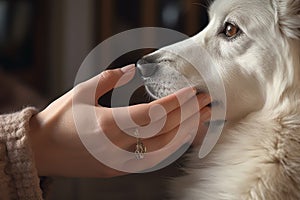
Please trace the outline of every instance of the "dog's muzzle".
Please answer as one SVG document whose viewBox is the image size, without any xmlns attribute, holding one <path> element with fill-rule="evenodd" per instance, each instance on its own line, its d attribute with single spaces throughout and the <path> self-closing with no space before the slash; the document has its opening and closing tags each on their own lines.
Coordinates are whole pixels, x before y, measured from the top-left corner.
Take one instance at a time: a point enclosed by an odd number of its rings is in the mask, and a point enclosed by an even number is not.
<svg viewBox="0 0 300 200">
<path fill-rule="evenodd" d="M 176 64 L 174 60 L 180 61 L 175 56 L 163 51 L 159 51 L 159 52 L 147 55 L 142 58 L 138 61 L 136 65 L 138 74 L 140 75 L 144 82 L 145 88 L 148 93 L 152 98 L 157 99 L 166 96 L 175 92 L 185 87 L 190 86 L 188 79 L 184 77 L 184 75 L 175 68 Z"/>
</svg>

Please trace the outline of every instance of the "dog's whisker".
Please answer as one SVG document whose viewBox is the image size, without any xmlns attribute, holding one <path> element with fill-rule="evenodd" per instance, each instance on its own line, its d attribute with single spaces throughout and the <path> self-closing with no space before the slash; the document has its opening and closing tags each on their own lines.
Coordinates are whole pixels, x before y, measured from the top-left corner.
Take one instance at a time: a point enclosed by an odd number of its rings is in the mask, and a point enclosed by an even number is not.
<svg viewBox="0 0 300 200">
<path fill-rule="evenodd" d="M 202 3 L 198 2 L 195 2 L 191 4 L 194 5 L 200 6 L 206 9 L 208 9 L 208 6 Z"/>
</svg>

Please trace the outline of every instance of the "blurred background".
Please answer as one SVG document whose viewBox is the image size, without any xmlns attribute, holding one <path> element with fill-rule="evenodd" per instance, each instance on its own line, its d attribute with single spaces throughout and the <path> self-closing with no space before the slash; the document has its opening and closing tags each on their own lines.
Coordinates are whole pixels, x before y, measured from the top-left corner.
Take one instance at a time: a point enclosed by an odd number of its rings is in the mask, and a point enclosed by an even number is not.
<svg viewBox="0 0 300 200">
<path fill-rule="evenodd" d="M 202 30 L 207 24 L 207 0 L 0 0 L 0 114 L 19 110 L 26 106 L 32 105 L 41 109 L 73 87 L 74 82 L 77 71 L 87 54 L 101 42 L 113 35 L 129 29 L 150 26 L 169 28 L 191 36 Z M 166 199 L 167 195 L 165 182 L 166 178 L 182 175 L 176 162 L 174 165 L 150 174 L 139 174 L 109 179 L 83 179 L 55 178 L 48 199 L 70 199 L 74 200 L 85 199 Z M 123 56 L 111 64 L 108 68 L 116 68 L 131 63 L 135 63 L 141 56 L 150 51 L 134 51 Z M 139 91 L 135 103 L 144 102 L 144 91 Z M 103 104 L 109 106 L 109 97 L 104 97 Z"/>
</svg>

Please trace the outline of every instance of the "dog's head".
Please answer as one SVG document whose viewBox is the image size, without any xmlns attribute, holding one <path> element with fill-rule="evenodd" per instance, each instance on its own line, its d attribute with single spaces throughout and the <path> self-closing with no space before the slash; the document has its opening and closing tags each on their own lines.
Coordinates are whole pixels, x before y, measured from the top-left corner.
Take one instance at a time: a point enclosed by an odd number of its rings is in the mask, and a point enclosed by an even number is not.
<svg viewBox="0 0 300 200">
<path fill-rule="evenodd" d="M 275 93 L 279 96 L 284 89 L 298 82 L 299 53 L 300 23 L 300 0 L 295 0 L 217 0 L 211 5 L 209 13 L 211 23 L 201 32 L 189 39 L 161 49 L 151 54 L 145 56 L 136 64 L 145 82 L 146 89 L 152 97 L 159 98 L 174 92 L 182 87 L 193 86 L 198 88 L 200 92 L 208 92 L 207 81 L 214 81 L 213 72 L 221 77 L 226 92 L 227 120 L 238 120 L 249 113 L 262 108 L 266 103 L 268 97 L 271 93 Z M 203 72 L 211 71 L 213 66 L 211 77 L 202 77 L 208 74 Z M 198 60 L 205 60 L 203 63 Z M 220 101 L 218 98 L 213 100 Z"/>
</svg>

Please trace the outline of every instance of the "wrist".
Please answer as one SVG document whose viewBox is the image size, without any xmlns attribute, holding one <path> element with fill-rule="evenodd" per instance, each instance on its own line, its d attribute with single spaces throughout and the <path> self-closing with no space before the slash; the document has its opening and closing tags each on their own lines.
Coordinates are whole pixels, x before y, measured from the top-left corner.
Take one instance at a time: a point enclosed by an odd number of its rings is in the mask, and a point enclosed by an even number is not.
<svg viewBox="0 0 300 200">
<path fill-rule="evenodd" d="M 47 169 L 46 171 L 45 167 L 48 163 L 45 163 L 47 152 L 48 147 L 47 143 L 44 138 L 46 130 L 44 129 L 46 129 L 44 125 L 41 120 L 40 113 L 37 114 L 33 116 L 32 116 L 29 122 L 29 136 L 30 144 L 32 151 L 34 155 L 35 166 L 36 166 L 39 176 L 43 176 L 47 174 Z"/>
</svg>

